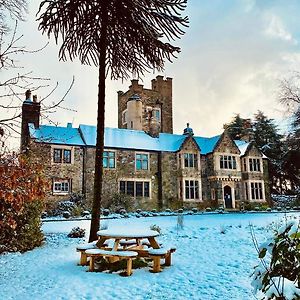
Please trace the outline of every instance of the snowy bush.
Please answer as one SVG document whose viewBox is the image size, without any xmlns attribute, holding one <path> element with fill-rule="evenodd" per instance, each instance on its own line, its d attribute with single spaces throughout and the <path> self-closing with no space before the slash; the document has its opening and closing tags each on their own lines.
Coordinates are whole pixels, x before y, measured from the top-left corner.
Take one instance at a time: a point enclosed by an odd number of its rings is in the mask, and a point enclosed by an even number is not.
<svg viewBox="0 0 300 300">
<path fill-rule="evenodd" d="M 83 238 L 85 235 L 85 229 L 83 229 L 79 227 L 76 227 L 72 228 L 72 229 L 68 235 L 68 237 L 73 238 Z"/>
<path fill-rule="evenodd" d="M 158 225 L 154 224 L 150 226 L 150 229 L 156 231 L 160 234 L 161 234 L 162 230 L 161 229 Z"/>
<path fill-rule="evenodd" d="M 103 206 L 113 212 L 120 212 L 120 210 L 124 209 L 127 211 L 131 211 L 133 210 L 135 201 L 133 200 L 135 199 L 130 196 L 122 193 L 116 193 L 111 197 L 107 197 L 107 201 L 103 201 Z"/>
<path fill-rule="evenodd" d="M 300 222 L 296 220 L 286 220 L 282 226 L 276 230 L 273 236 L 260 246 L 256 245 L 261 263 L 255 267 L 252 276 L 252 285 L 255 291 L 261 299 L 280 299 L 285 300 L 300 299 Z"/>
</svg>

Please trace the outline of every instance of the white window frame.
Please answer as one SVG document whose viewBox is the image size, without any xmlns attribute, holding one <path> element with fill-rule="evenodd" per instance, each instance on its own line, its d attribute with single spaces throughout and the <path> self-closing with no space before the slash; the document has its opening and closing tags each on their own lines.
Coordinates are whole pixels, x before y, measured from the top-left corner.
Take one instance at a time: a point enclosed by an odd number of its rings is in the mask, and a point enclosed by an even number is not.
<svg viewBox="0 0 300 300">
<path fill-rule="evenodd" d="M 253 201 L 262 202 L 266 201 L 265 194 L 265 189 L 264 180 L 248 180 L 246 181 L 245 182 L 245 188 L 244 186 L 245 192 L 245 197 L 246 201 Z M 263 199 L 256 198 L 256 195 L 253 199 L 252 194 L 252 188 L 251 184 L 261 184 L 262 198 Z M 247 184 L 247 189 L 246 187 Z M 247 196 L 248 194 L 248 198 Z"/>
<path fill-rule="evenodd" d="M 59 145 L 51 145 L 51 164 L 54 165 L 69 165 L 74 164 L 74 156 L 75 148 L 71 146 Z M 62 158 L 61 162 L 54 162 L 54 151 L 57 149 L 62 151 Z M 64 162 L 64 151 L 70 151 L 71 153 L 71 158 L 70 162 Z"/>
<path fill-rule="evenodd" d="M 182 152 L 183 160 L 183 168 L 192 169 L 198 169 L 199 167 L 199 155 L 197 153 L 189 152 L 184 152 L 183 154 Z M 191 166 L 189 165 L 190 161 L 190 156 L 192 155 L 193 157 L 193 166 Z M 188 157 L 188 166 L 185 166 L 185 158 L 186 154 Z"/>
<path fill-rule="evenodd" d="M 262 159 L 257 157 L 249 157 L 248 160 L 248 166 L 249 164 L 248 168 L 249 172 L 262 173 Z M 259 170 L 256 169 L 256 166 L 259 165 Z M 251 171 L 250 165 L 252 165 L 252 169 Z M 250 159 L 252 162 L 252 164 L 250 164 Z M 253 162 L 257 162 L 255 163 Z M 255 165 L 255 169 L 254 167 Z M 258 165 L 257 163 L 258 162 Z"/>
<path fill-rule="evenodd" d="M 202 198 L 201 179 L 199 178 L 184 177 L 183 179 L 182 177 L 182 193 L 183 201 L 192 202 L 198 202 L 202 200 Z M 186 198 L 186 181 L 194 181 L 194 196 L 195 194 L 195 188 L 196 190 L 195 183 L 197 180 L 198 184 L 198 198 Z"/>
<path fill-rule="evenodd" d="M 135 152 L 135 171 L 139 172 L 142 171 L 149 171 L 150 169 L 150 153 L 146 152 Z M 147 155 L 147 169 L 142 169 L 144 168 L 138 169 L 137 168 L 137 155 Z M 141 167 L 143 166 L 142 162 L 144 161 L 142 159 L 141 161 Z"/>
<path fill-rule="evenodd" d="M 114 150 L 104 149 L 103 154 L 103 168 L 106 170 L 115 170 L 117 167 L 117 158 L 116 160 L 117 152 Z M 114 153 L 114 167 L 110 168 L 112 167 L 109 167 L 109 153 Z M 108 167 L 104 167 L 104 152 L 107 152 L 108 154 L 107 158 L 108 160 Z"/>
<path fill-rule="evenodd" d="M 53 194 L 66 195 L 67 195 L 71 193 L 71 180 L 69 179 L 61 179 L 55 178 L 57 179 L 53 179 L 53 189 L 52 187 Z M 56 185 L 57 187 L 59 184 L 62 188 L 62 185 L 67 186 L 67 189 L 64 188 L 56 189 Z"/>
<path fill-rule="evenodd" d="M 221 154 L 219 157 L 219 166 L 220 170 L 237 170 L 238 168 L 237 157 L 233 155 L 227 154 Z M 229 166 L 229 162 L 230 162 L 232 167 L 230 169 Z M 227 168 L 224 167 L 226 161 L 227 165 Z M 223 167 L 221 167 L 221 160 L 223 164 Z M 235 169 L 234 167 L 235 164 Z M 226 160 L 225 158 L 226 156 Z M 229 159 L 230 158 L 232 159 Z"/>
</svg>

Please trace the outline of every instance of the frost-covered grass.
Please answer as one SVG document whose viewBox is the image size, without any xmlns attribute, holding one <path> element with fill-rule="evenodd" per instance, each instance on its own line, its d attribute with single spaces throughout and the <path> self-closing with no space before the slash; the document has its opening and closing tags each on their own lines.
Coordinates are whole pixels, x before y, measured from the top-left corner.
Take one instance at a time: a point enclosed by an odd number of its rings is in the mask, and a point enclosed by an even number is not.
<svg viewBox="0 0 300 300">
<path fill-rule="evenodd" d="M 250 275 L 253 271 L 253 266 L 258 263 L 257 254 L 252 243 L 249 224 L 253 224 L 258 242 L 263 242 L 268 235 L 268 224 L 278 221 L 283 218 L 283 214 L 216 214 L 212 215 L 188 215 L 183 217 L 182 226 L 178 226 L 177 216 L 163 217 L 104 220 L 109 229 L 126 228 L 149 228 L 154 224 L 160 227 L 163 235 L 158 238 L 165 245 L 176 246 L 177 250 L 173 255 L 173 265 L 156 274 L 150 273 L 147 268 L 135 270 L 131 277 L 122 277 L 115 273 L 92 273 L 86 272 L 86 267 L 76 266 L 80 256 L 75 250 L 77 244 L 81 243 L 86 239 L 71 239 L 66 236 L 74 226 L 79 226 L 89 232 L 89 221 L 79 221 L 51 222 L 43 224 L 43 229 L 46 235 L 46 241 L 43 247 L 34 250 L 23 254 L 17 253 L 0 256 L 0 299 L 172 299 L 202 299 L 206 300 L 220 299 L 224 300 L 231 299 L 255 299 L 252 292 Z M 292 214 L 299 219 L 300 213 Z"/>
</svg>

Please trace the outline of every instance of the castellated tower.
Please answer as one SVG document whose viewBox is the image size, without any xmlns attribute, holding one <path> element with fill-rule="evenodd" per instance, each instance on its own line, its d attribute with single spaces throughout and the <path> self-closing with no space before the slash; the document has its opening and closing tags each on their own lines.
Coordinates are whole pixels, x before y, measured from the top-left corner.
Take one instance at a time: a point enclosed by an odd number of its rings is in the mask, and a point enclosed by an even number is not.
<svg viewBox="0 0 300 300">
<path fill-rule="evenodd" d="M 142 130 L 149 133 L 152 137 L 157 137 L 160 132 L 173 133 L 172 99 L 172 78 L 167 78 L 164 80 L 163 76 L 157 76 L 156 79 L 153 79 L 151 89 L 147 89 L 137 82 L 139 80 L 132 80 L 128 91 L 126 92 L 118 91 L 118 128 L 121 128 L 137 130 Z"/>
</svg>

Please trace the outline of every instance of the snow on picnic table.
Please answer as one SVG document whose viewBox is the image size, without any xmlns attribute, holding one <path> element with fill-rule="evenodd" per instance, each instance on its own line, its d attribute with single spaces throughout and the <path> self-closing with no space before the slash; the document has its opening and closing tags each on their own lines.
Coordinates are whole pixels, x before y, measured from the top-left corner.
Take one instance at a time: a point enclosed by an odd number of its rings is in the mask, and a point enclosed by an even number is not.
<svg viewBox="0 0 300 300">
<path fill-rule="evenodd" d="M 172 257 L 172 266 L 164 269 L 161 273 L 153 274 L 146 268 L 134 270 L 132 277 L 122 277 L 115 273 L 86 273 L 87 267 L 81 267 L 76 265 L 79 260 L 79 253 L 76 253 L 76 245 L 83 243 L 86 239 L 75 239 L 67 238 L 67 234 L 75 225 L 87 229 L 88 234 L 89 221 L 80 221 L 54 222 L 44 223 L 43 227 L 46 237 L 46 243 L 41 247 L 23 254 L 17 253 L 0 255 L 0 299 L 77 299 L 195 299 L 208 300 L 219 299 L 223 300 L 232 299 L 242 300 L 255 299 L 252 293 L 250 276 L 254 265 L 258 263 L 257 254 L 253 246 L 250 233 L 249 224 L 253 224 L 258 241 L 262 243 L 269 233 L 267 225 L 273 222 L 277 222 L 283 218 L 283 214 L 254 214 L 197 215 L 184 216 L 182 230 L 177 225 L 177 216 L 131 219 L 104 220 L 109 229 L 115 230 L 127 228 L 128 230 L 147 229 L 153 224 L 158 225 L 162 230 L 163 235 L 156 238 L 166 246 L 175 246 L 177 250 Z M 293 213 L 295 217 L 300 218 L 300 213 Z"/>
</svg>

